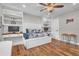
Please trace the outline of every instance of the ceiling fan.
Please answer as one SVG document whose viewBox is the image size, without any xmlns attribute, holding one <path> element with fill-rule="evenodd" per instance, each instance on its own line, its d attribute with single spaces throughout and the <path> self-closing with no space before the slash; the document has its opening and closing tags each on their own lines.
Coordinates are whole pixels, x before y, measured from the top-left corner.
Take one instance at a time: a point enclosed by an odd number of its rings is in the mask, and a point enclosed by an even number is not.
<svg viewBox="0 0 79 59">
<path fill-rule="evenodd" d="M 57 8 L 63 8 L 64 6 L 65 5 L 61 5 L 54 3 L 38 3 L 44 7 L 39 11 L 42 11 L 53 12 L 54 9 Z"/>
</svg>

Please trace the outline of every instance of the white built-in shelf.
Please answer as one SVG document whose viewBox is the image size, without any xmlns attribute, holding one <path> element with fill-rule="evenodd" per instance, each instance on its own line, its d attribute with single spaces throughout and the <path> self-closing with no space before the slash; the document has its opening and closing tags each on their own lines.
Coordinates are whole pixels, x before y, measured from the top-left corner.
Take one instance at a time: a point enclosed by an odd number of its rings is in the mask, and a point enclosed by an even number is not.
<svg viewBox="0 0 79 59">
<path fill-rule="evenodd" d="M 22 17 L 20 16 L 22 16 L 22 12 L 13 10 L 7 9 L 3 9 L 3 14 L 14 15 Z"/>
<path fill-rule="evenodd" d="M 22 19 L 22 14 L 21 16 L 9 14 L 2 14 L 6 17 L 11 17 L 17 19 Z"/>
<path fill-rule="evenodd" d="M 51 32 L 51 22 L 50 21 L 46 21 L 44 22 L 43 23 L 42 28 L 43 28 L 45 32 L 46 32 L 48 32 L 46 33 Z M 44 28 L 48 28 L 48 30 L 46 31 L 45 30 Z"/>
<path fill-rule="evenodd" d="M 22 24 L 23 12 L 11 10 L 7 9 L 3 9 L 2 24 L 4 25 L 8 25 L 11 26 L 9 25 L 14 26 L 22 26 Z"/>
</svg>

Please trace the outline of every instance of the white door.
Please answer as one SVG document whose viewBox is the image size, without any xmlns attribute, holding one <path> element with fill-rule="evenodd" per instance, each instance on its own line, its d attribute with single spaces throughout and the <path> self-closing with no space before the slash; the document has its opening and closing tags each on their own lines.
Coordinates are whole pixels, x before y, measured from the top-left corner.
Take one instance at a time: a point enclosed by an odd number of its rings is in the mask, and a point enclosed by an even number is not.
<svg viewBox="0 0 79 59">
<path fill-rule="evenodd" d="M 57 18 L 55 19 L 50 20 L 52 21 L 51 24 L 52 32 L 53 38 L 58 39 L 59 39 L 59 19 Z"/>
</svg>

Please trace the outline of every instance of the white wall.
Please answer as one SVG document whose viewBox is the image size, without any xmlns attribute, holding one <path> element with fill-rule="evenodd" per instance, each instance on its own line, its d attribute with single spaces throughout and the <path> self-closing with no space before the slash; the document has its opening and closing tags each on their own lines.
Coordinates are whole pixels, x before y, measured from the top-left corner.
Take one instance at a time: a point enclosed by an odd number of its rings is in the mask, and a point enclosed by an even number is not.
<svg viewBox="0 0 79 59">
<path fill-rule="evenodd" d="M 75 11 L 74 11 L 61 15 L 57 17 L 59 20 L 59 28 L 60 32 L 59 30 L 60 34 L 60 38 L 61 37 L 61 33 L 66 32 L 76 33 L 78 37 L 78 38 L 79 39 L 79 11 L 77 10 Z M 70 18 L 73 18 L 74 20 L 74 22 L 67 24 L 66 25 L 66 20 Z M 78 42 L 79 42 L 79 40 L 78 39 Z"/>
<path fill-rule="evenodd" d="M 23 31 L 24 33 L 26 28 L 32 29 L 36 29 L 34 28 L 39 29 L 40 29 L 42 24 L 42 18 L 40 17 L 27 14 L 24 14 L 23 17 Z"/>
</svg>

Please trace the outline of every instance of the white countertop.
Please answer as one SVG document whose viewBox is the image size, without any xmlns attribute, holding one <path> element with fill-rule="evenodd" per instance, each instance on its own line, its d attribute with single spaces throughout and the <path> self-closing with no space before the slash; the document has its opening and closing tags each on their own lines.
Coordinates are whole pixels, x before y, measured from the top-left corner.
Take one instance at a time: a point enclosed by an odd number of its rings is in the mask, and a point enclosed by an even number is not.
<svg viewBox="0 0 79 59">
<path fill-rule="evenodd" d="M 22 34 L 10 34 L 6 35 L 1 35 L 4 37 L 2 38 L 14 37 L 20 37 L 24 35 Z"/>
</svg>

